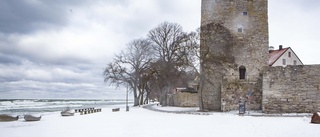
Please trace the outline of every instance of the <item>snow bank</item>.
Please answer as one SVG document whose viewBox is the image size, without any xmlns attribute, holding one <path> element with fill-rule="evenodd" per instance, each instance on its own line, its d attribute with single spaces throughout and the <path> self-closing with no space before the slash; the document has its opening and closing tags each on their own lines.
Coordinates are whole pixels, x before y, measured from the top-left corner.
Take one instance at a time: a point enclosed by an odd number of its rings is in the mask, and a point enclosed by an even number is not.
<svg viewBox="0 0 320 137">
<path fill-rule="evenodd" d="M 153 106 L 152 107 L 152 108 L 165 111 L 198 111 L 199 109 L 199 107 L 175 107 L 167 106 L 163 107 L 159 105 L 160 106 L 155 105 Z"/>
<path fill-rule="evenodd" d="M 181 137 L 206 137 L 213 136 L 236 137 L 248 137 L 252 136 L 263 137 L 299 137 L 303 136 L 312 137 L 318 137 L 320 133 L 320 125 L 310 124 L 310 117 L 260 117 L 242 116 L 220 113 L 208 115 L 193 115 L 177 114 L 156 112 L 140 108 L 133 108 L 131 107 L 129 112 L 126 112 L 125 109 L 121 108 L 120 112 L 112 112 L 110 108 L 105 108 L 99 113 L 84 115 L 80 115 L 78 114 L 72 117 L 63 117 L 58 113 L 53 113 L 50 115 L 46 115 L 38 122 L 24 122 L 23 118 L 13 122 L 0 122 L 0 137 L 47 137 L 86 137 L 90 136 L 95 137 Z"/>
</svg>

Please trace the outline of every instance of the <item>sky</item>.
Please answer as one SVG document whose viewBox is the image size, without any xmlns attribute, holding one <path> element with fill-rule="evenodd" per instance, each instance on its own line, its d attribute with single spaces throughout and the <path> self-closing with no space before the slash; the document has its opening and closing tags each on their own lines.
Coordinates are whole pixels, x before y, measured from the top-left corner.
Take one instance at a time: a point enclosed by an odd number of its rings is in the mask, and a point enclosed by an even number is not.
<svg viewBox="0 0 320 137">
<path fill-rule="evenodd" d="M 103 82 L 103 70 L 107 63 L 112 61 L 114 55 L 124 49 L 127 43 L 134 39 L 145 38 L 149 30 L 154 28 L 164 21 L 178 23 L 188 32 L 196 30 L 200 26 L 201 6 L 201 0 L 67 0 L 0 0 L 0 99 L 17 98 L 78 98 L 101 99 L 125 99 L 125 88 L 118 89 Z M 269 0 L 269 45 L 277 48 L 280 45 L 292 48 L 304 64 L 320 64 L 320 33 L 319 29 L 320 19 L 320 1 L 316 0 Z"/>
</svg>

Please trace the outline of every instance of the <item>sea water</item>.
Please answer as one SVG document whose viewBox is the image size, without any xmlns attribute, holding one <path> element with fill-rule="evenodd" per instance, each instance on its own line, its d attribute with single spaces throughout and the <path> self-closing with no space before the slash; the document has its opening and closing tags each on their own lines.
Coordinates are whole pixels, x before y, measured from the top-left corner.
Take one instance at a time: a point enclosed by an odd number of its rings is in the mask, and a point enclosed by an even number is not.
<svg viewBox="0 0 320 137">
<path fill-rule="evenodd" d="M 0 99 L 0 114 L 22 115 L 27 114 L 42 114 L 46 113 L 62 111 L 66 109 L 67 108 L 73 109 L 92 108 L 105 108 L 117 106 L 124 106 L 125 108 L 126 100 L 100 100 L 72 99 Z M 128 103 L 132 105 L 132 101 L 129 100 Z"/>
</svg>

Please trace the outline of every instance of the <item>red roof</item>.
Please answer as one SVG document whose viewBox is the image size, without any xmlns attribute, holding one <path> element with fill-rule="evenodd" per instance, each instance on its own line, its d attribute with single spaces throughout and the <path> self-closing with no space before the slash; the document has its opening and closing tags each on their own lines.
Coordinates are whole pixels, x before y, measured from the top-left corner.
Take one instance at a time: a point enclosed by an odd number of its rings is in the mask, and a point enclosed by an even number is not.
<svg viewBox="0 0 320 137">
<path fill-rule="evenodd" d="M 269 63 L 268 61 L 269 66 L 272 66 L 285 52 L 290 48 L 284 48 L 280 50 L 274 50 L 269 52 Z"/>
</svg>

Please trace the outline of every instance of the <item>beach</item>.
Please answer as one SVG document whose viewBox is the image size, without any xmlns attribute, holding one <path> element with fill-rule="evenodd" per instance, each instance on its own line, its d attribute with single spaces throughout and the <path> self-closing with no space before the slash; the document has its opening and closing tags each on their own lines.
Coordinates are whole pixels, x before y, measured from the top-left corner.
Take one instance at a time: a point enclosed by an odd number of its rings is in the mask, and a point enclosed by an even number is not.
<svg viewBox="0 0 320 137">
<path fill-rule="evenodd" d="M 62 117 L 59 112 L 55 112 L 44 115 L 41 121 L 33 122 L 25 122 L 21 117 L 18 121 L 8 122 L 0 122 L 0 136 L 3 137 L 84 137 L 92 136 L 91 137 L 160 137 L 207 137 L 211 136 L 238 137 L 249 137 L 253 136 L 258 137 L 299 137 L 303 136 L 312 137 L 318 137 L 320 133 L 320 125 L 310 124 L 310 117 L 303 116 L 301 117 L 264 117 L 244 116 L 228 113 L 212 113 L 204 115 L 198 114 L 181 114 L 161 112 L 152 111 L 141 107 L 130 107 L 129 112 L 125 111 L 125 106 L 120 108 L 120 112 L 112 112 L 112 108 L 103 108 L 101 112 L 85 115 L 81 115 L 77 112 L 75 116 L 67 117 Z M 176 109 L 171 107 L 168 110 L 173 111 Z M 176 111 L 181 111 L 181 109 L 177 107 Z M 164 110 L 165 110 L 165 107 L 160 107 Z"/>
</svg>

